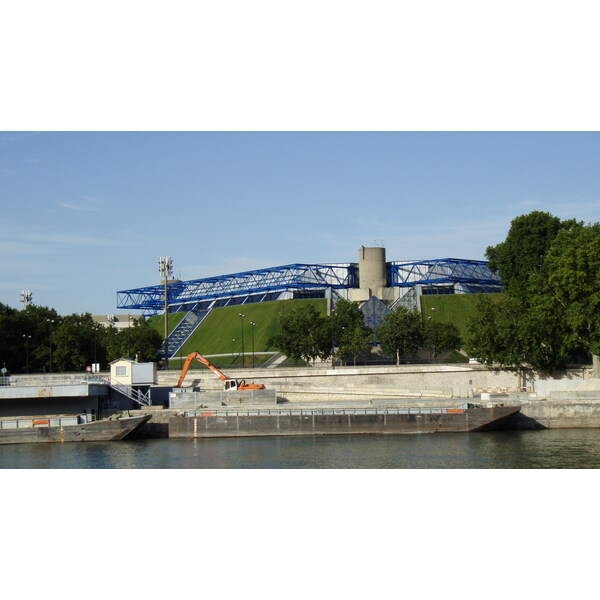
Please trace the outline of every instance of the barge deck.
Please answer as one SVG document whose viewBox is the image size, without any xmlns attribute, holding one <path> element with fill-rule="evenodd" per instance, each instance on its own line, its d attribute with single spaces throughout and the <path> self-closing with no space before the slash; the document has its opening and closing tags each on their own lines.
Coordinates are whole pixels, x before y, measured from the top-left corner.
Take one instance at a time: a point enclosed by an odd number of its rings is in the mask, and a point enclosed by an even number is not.
<svg viewBox="0 0 600 600">
<path fill-rule="evenodd" d="M 497 427 L 519 411 L 521 406 L 506 406 L 496 405 L 489 407 L 466 405 L 455 408 L 406 407 L 370 408 L 313 408 L 305 409 L 293 408 L 197 410 L 169 418 L 169 438 L 195 438 L 299 435 L 380 434 L 415 434 L 483 431 Z"/>
</svg>

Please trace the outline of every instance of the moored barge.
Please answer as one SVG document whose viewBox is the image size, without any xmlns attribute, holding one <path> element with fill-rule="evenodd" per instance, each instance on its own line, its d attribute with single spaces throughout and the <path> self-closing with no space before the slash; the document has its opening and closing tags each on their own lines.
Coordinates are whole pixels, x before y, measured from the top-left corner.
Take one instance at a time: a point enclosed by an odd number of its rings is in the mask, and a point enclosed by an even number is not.
<svg viewBox="0 0 600 600">
<path fill-rule="evenodd" d="M 287 407 L 283 409 L 226 409 L 189 411 L 169 419 L 169 438 L 194 438 L 303 435 L 393 434 L 414 434 L 482 431 L 498 427 L 519 411 L 521 406 L 482 405 L 465 404 L 454 408 L 405 407 L 369 408 L 312 408 L 295 409 Z"/>
<path fill-rule="evenodd" d="M 49 416 L 27 417 L 10 417 L 0 419 L 0 444 L 57 442 L 114 441 L 123 440 L 151 419 L 151 415 L 144 415 L 132 417 L 125 417 L 97 420 L 88 420 L 88 415 L 53 415 Z"/>
</svg>

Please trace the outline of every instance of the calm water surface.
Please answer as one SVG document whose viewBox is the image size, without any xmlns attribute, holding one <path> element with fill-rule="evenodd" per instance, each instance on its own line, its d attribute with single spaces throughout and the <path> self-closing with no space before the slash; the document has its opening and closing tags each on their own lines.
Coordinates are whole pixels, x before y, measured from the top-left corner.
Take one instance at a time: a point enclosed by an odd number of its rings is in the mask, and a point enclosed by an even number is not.
<svg viewBox="0 0 600 600">
<path fill-rule="evenodd" d="M 481 468 L 600 468 L 600 429 L 519 431 L 460 434 L 365 436 L 331 436 L 170 440 L 166 439 L 108 443 L 102 442 L 55 444 L 21 444 L 0 446 L 0 468 L 33 469 L 58 468 L 68 469 L 107 468 L 149 468 L 154 469 L 305 468 L 450 469 Z"/>
</svg>

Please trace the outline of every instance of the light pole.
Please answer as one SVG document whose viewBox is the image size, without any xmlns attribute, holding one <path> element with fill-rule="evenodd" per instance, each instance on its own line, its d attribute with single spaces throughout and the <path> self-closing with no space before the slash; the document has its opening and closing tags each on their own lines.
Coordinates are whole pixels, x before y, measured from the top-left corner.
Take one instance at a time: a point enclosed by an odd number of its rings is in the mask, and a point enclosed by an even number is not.
<svg viewBox="0 0 600 600">
<path fill-rule="evenodd" d="M 31 290 L 22 290 L 21 293 L 20 298 L 21 296 L 21 302 L 24 308 L 26 308 L 31 304 L 32 300 L 32 294 Z"/>
<path fill-rule="evenodd" d="M 29 340 L 30 340 L 32 336 L 23 334 L 22 337 L 23 337 L 25 341 L 26 351 L 26 372 L 28 375 L 28 348 Z"/>
<path fill-rule="evenodd" d="M 235 338 L 232 338 L 232 350 L 231 357 L 232 357 L 231 361 L 231 365 L 233 365 L 234 359 L 234 348 Z"/>
<path fill-rule="evenodd" d="M 159 260 L 159 272 L 164 278 L 164 341 L 165 369 L 166 371 L 168 368 L 168 277 L 173 275 L 173 262 L 171 256 L 161 256 Z"/>
<path fill-rule="evenodd" d="M 55 320 L 53 319 L 46 319 L 46 322 L 49 323 L 50 330 L 49 337 L 49 373 L 53 372 L 52 371 L 52 326 L 55 322 Z"/>
<path fill-rule="evenodd" d="M 332 370 L 335 369 L 335 348 L 334 327 L 334 310 L 332 309 L 330 314 L 331 318 L 331 330 L 332 348 L 331 352 L 332 360 Z"/>
<path fill-rule="evenodd" d="M 241 318 L 241 327 L 242 355 L 242 368 L 246 367 L 245 366 L 244 342 L 244 335 L 243 320 L 245 316 L 243 313 L 239 313 L 239 317 Z"/>
<path fill-rule="evenodd" d="M 251 330 L 252 334 L 252 367 L 254 370 L 255 366 L 255 362 L 254 345 L 254 328 L 256 325 L 256 323 L 252 321 L 251 320 L 250 324 L 252 328 Z"/>
<path fill-rule="evenodd" d="M 99 323 L 94 323 L 92 326 L 94 334 L 94 364 L 97 364 L 97 334 L 101 325 L 97 324 Z"/>
</svg>

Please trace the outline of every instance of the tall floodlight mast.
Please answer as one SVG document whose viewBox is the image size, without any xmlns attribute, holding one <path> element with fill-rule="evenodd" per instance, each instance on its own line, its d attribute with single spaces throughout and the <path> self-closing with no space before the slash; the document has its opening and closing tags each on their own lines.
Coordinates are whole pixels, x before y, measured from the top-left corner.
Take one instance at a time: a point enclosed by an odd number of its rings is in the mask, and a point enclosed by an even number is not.
<svg viewBox="0 0 600 600">
<path fill-rule="evenodd" d="M 25 308 L 31 304 L 32 300 L 32 294 L 31 290 L 22 290 L 21 293 L 21 303 L 23 306 Z"/>
<path fill-rule="evenodd" d="M 173 274 L 173 262 L 171 256 L 161 256 L 159 260 L 159 269 L 160 275 L 164 277 L 164 345 L 165 369 L 168 369 L 168 278 Z"/>
</svg>

